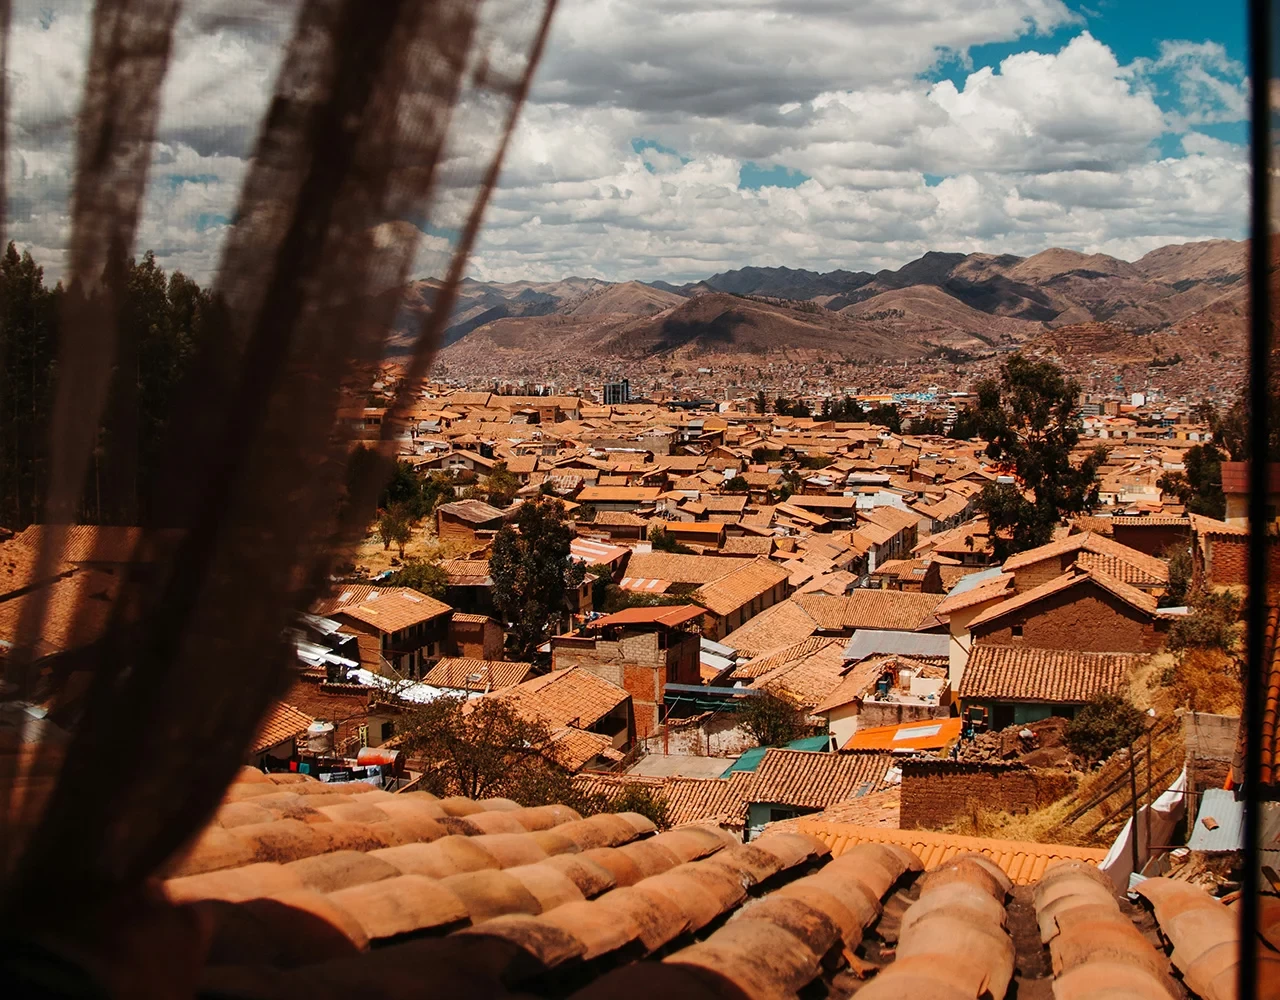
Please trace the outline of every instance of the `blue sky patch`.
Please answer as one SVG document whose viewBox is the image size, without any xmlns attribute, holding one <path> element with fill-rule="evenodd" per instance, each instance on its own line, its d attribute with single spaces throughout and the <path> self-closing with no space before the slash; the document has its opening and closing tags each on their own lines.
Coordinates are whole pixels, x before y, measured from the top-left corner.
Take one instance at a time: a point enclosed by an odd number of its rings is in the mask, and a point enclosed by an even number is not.
<svg viewBox="0 0 1280 1000">
<path fill-rule="evenodd" d="M 753 162 L 748 161 L 740 168 L 739 185 L 741 189 L 756 190 L 766 187 L 794 188 L 799 186 L 810 178 L 800 170 L 792 170 L 781 165 L 763 167 Z"/>
</svg>

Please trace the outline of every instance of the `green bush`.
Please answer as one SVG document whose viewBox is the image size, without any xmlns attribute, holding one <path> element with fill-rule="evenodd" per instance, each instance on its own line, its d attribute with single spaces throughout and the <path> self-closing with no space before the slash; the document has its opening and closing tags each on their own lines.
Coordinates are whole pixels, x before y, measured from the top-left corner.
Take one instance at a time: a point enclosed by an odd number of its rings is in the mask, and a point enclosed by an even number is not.
<svg viewBox="0 0 1280 1000">
<path fill-rule="evenodd" d="M 1179 653 L 1189 649 L 1218 649 L 1230 653 L 1236 648 L 1240 633 L 1241 597 L 1230 591 L 1214 592 L 1198 591 L 1188 596 L 1188 603 L 1192 609 L 1190 614 L 1176 618 L 1170 627 L 1166 644 L 1169 650 Z"/>
<path fill-rule="evenodd" d="M 1106 692 L 1082 707 L 1066 728 L 1065 737 L 1068 747 L 1076 754 L 1090 763 L 1105 759 L 1120 749 L 1129 745 L 1145 731 L 1145 717 L 1143 712 L 1123 697 Z"/>
</svg>

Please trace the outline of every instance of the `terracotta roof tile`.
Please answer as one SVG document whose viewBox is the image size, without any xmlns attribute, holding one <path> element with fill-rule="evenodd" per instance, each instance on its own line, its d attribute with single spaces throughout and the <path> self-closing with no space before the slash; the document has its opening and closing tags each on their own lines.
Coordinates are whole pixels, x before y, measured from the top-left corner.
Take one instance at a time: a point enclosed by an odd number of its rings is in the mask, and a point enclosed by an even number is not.
<svg viewBox="0 0 1280 1000">
<path fill-rule="evenodd" d="M 626 691 L 580 667 L 572 667 L 531 679 L 485 696 L 507 700 L 517 711 L 540 718 L 553 728 L 569 726 L 586 730 L 630 697 Z"/>
<path fill-rule="evenodd" d="M 790 575 L 788 570 L 764 557 L 758 557 L 749 561 L 737 560 L 739 568 L 701 587 L 695 595 L 696 600 L 716 615 L 728 615 L 787 580 Z"/>
<path fill-rule="evenodd" d="M 735 649 L 743 656 L 756 656 L 789 643 L 798 642 L 814 634 L 819 626 L 817 620 L 797 599 L 793 598 L 771 606 L 719 641 L 725 645 Z"/>
<path fill-rule="evenodd" d="M 422 683 L 432 686 L 473 691 L 490 691 L 510 687 L 527 679 L 534 668 L 531 663 L 516 661 L 492 661 L 475 658 L 459 657 L 441 658 L 422 678 Z"/>
<path fill-rule="evenodd" d="M 901 846 L 915 853 L 927 869 L 933 869 L 961 853 L 976 852 L 994 861 L 1016 885 L 1029 885 L 1038 881 L 1048 866 L 1061 860 L 1079 860 L 1095 866 L 1103 860 L 1107 850 L 973 837 L 919 830 L 892 830 L 803 819 L 794 824 L 797 829 L 818 838 L 828 845 L 836 858 L 860 844 L 877 843 Z"/>
<path fill-rule="evenodd" d="M 304 734 L 315 719 L 291 705 L 276 701 L 268 711 L 261 724 L 250 748 L 250 754 L 261 753 L 283 742 Z"/>
<path fill-rule="evenodd" d="M 453 610 L 447 604 L 408 588 L 376 588 L 362 599 L 354 599 L 333 609 L 329 614 L 349 617 L 374 628 L 382 633 L 391 634 L 449 613 Z"/>
<path fill-rule="evenodd" d="M 678 584 L 708 584 L 742 568 L 743 560 L 739 558 L 656 552 L 638 553 L 632 555 L 627 568 L 627 575 L 632 578 L 659 579 Z"/>
<path fill-rule="evenodd" d="M 973 648 L 959 685 L 958 696 L 965 699 L 1025 702 L 1084 703 L 1100 694 L 1124 691 L 1140 655 L 1129 653 L 1101 653 L 976 643 Z"/>
<path fill-rule="evenodd" d="M 805 808 L 822 808 L 833 803 L 887 787 L 885 779 L 888 771 L 894 764 L 892 754 L 838 754 L 770 748 L 763 757 L 755 773 L 755 786 L 750 790 L 751 801 L 776 803 Z"/>
</svg>

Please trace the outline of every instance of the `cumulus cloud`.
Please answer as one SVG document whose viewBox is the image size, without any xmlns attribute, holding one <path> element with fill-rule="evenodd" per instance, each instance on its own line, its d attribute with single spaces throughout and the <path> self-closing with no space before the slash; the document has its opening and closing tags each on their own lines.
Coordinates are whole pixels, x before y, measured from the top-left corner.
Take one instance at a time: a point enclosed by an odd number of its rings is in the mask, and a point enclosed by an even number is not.
<svg viewBox="0 0 1280 1000">
<path fill-rule="evenodd" d="M 1152 40 L 1153 56 L 1126 65 L 1059 0 L 646 0 L 564 0 L 470 270 L 486 279 L 556 279 L 566 275 L 686 279 L 748 264 L 858 269 L 897 265 L 929 249 L 1031 253 L 1054 244 L 1129 256 L 1173 240 L 1240 235 L 1246 215 L 1247 161 L 1242 148 L 1196 131 L 1197 127 L 1242 119 L 1248 108 L 1243 69 L 1214 41 Z M 188 5 L 180 24 L 138 244 L 203 279 L 212 273 L 294 9 L 282 0 L 205 0 Z M 9 152 L 10 232 L 41 252 L 55 274 L 65 245 L 73 122 L 87 38 L 85 4 L 18 2 L 12 52 L 14 142 Z M 480 98 L 461 109 L 421 268 L 435 270 L 469 206 L 468 189 L 490 151 L 503 109 Z M 1028 38 L 1065 28 L 1070 39 L 1055 52 L 1020 51 L 991 66 L 973 64 L 973 46 Z M 960 82 L 936 78 L 941 65 L 967 67 Z M 744 165 L 767 180 L 744 184 Z"/>
</svg>

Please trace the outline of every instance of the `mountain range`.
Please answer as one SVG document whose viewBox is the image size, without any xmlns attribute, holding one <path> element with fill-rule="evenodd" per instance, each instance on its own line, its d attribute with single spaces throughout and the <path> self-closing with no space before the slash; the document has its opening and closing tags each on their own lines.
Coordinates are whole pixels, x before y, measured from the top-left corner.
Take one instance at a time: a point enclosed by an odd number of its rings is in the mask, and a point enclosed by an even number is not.
<svg viewBox="0 0 1280 1000">
<path fill-rule="evenodd" d="M 1168 343 L 1183 352 L 1237 355 L 1244 351 L 1248 243 L 1222 239 L 1162 247 L 1134 261 L 1055 248 L 1030 256 L 930 252 L 896 270 L 820 272 L 782 267 L 744 267 L 685 284 L 569 278 L 554 282 L 490 283 L 464 280 L 445 334 L 443 360 L 555 351 L 570 356 L 619 358 L 772 355 L 801 359 L 823 357 L 866 362 L 977 355 L 1030 342 L 1057 343 L 1068 340 L 1114 335 L 1126 340 L 1153 334 L 1152 344 Z M 406 333 L 433 302 L 440 283 L 424 279 L 407 287 L 402 314 Z"/>
</svg>

